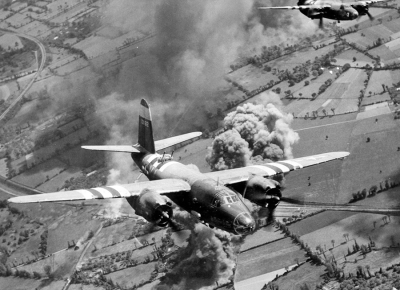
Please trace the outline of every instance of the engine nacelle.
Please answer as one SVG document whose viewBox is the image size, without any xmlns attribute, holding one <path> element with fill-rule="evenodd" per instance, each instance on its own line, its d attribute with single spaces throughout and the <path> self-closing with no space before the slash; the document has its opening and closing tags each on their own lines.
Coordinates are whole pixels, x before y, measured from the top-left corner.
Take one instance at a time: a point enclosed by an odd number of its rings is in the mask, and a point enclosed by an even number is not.
<svg viewBox="0 0 400 290">
<path fill-rule="evenodd" d="M 159 195 L 159 194 L 148 189 L 144 189 L 138 196 L 134 196 L 127 198 L 128 202 L 135 211 L 136 214 L 141 216 L 150 222 L 155 223 L 159 226 L 163 227 L 167 226 L 173 214 L 172 204 L 170 200 L 166 197 Z"/>
<path fill-rule="evenodd" d="M 276 208 L 280 201 L 280 197 L 282 196 L 280 189 L 280 183 L 272 179 L 268 179 L 258 176 L 250 178 L 247 184 L 247 189 L 245 194 L 245 198 L 246 198 L 258 205 L 264 207 L 268 207 L 268 209 L 273 210 Z"/>
</svg>

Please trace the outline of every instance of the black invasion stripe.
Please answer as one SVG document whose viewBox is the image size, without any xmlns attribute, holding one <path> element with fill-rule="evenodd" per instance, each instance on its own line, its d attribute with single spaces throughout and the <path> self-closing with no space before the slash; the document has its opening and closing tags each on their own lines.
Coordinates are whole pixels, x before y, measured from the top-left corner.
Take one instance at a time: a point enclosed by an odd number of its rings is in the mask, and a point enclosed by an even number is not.
<svg viewBox="0 0 400 290">
<path fill-rule="evenodd" d="M 273 170 L 277 173 L 282 173 L 283 171 L 279 168 L 270 164 L 265 164 L 262 166 L 264 166 L 268 167 Z"/>
<path fill-rule="evenodd" d="M 104 187 L 104 189 L 108 190 L 112 195 L 114 197 L 121 197 L 121 194 L 115 189 L 111 187 Z"/>
<path fill-rule="evenodd" d="M 104 197 L 101 193 L 94 189 L 86 189 L 89 191 L 98 199 L 104 199 Z"/>
<path fill-rule="evenodd" d="M 295 167 L 292 165 L 283 161 L 280 161 L 276 163 L 279 163 L 287 167 L 292 171 L 293 170 L 295 170 Z"/>
</svg>

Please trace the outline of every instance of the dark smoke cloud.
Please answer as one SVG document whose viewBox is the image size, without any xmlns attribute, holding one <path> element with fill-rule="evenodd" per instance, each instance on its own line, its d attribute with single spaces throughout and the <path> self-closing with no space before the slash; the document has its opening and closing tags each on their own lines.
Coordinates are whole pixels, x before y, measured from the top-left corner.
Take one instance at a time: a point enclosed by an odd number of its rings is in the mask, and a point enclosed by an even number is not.
<svg viewBox="0 0 400 290">
<path fill-rule="evenodd" d="M 160 284 L 153 288 L 157 290 L 168 289 L 214 289 L 217 281 L 220 284 L 227 283 L 232 276 L 235 265 L 235 257 L 234 248 L 240 245 L 242 241 L 240 237 L 233 236 L 221 230 L 214 230 L 199 224 L 192 224 L 187 246 L 178 250 L 176 256 L 168 263 L 172 263 L 171 269 L 163 278 Z"/>
<path fill-rule="evenodd" d="M 293 119 L 293 115 L 284 113 L 278 108 L 281 104 L 278 96 L 273 93 L 264 93 L 264 103 L 256 105 L 251 103 L 246 103 L 227 115 L 224 120 L 225 131 L 217 136 L 213 142 L 206 158 L 212 170 L 222 170 L 230 168 L 235 168 L 247 165 L 249 163 L 264 163 L 271 160 L 275 161 L 285 158 L 292 158 L 292 147 L 299 139 L 298 134 L 291 129 L 290 125 Z"/>
<path fill-rule="evenodd" d="M 286 44 L 290 38 L 295 40 L 304 35 L 311 34 L 314 30 L 302 29 L 310 23 L 307 18 L 299 17 L 298 13 L 286 13 L 276 12 L 273 20 L 264 21 L 263 15 L 268 12 L 256 10 L 255 0 L 206 0 L 202 1 L 186 0 L 179 1 L 171 0 L 150 1 L 140 0 L 136 1 L 123 0 L 111 2 L 105 9 L 106 15 L 104 22 L 118 28 L 122 31 L 140 30 L 152 31 L 155 35 L 152 41 L 137 58 L 125 63 L 118 75 L 118 80 L 115 85 L 115 90 L 123 95 L 122 101 L 128 102 L 144 97 L 150 100 L 154 107 L 159 107 L 161 114 L 156 116 L 166 128 L 158 128 L 166 135 L 184 132 L 198 128 L 207 122 L 204 112 L 209 109 L 215 110 L 219 97 L 218 89 L 224 84 L 223 77 L 229 70 L 229 66 L 242 56 L 248 56 L 261 49 L 262 45 L 271 45 L 278 44 L 284 40 Z M 290 25 L 286 22 L 282 23 L 275 15 L 286 15 L 297 25 Z M 175 105 L 175 110 L 168 110 L 171 103 Z"/>
</svg>

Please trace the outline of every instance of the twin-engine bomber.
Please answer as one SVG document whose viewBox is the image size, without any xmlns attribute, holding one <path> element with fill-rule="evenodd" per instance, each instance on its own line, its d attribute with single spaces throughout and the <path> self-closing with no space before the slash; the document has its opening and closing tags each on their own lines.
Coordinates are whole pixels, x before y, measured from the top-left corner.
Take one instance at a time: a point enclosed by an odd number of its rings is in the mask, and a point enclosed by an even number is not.
<svg viewBox="0 0 400 290">
<path fill-rule="evenodd" d="M 298 5 L 296 6 L 286 6 L 264 7 L 258 7 L 258 9 L 281 9 L 292 10 L 297 9 L 303 14 L 308 17 L 312 19 L 320 19 L 319 27 L 323 29 L 323 18 L 341 21 L 355 20 L 362 16 L 367 15 L 371 21 L 375 18 L 369 13 L 369 5 L 375 3 L 381 2 L 385 2 L 387 0 L 373 0 L 350 2 L 345 3 L 333 0 L 299 0 Z"/>
<path fill-rule="evenodd" d="M 200 136 L 201 132 L 194 132 L 154 142 L 153 138 L 152 119 L 148 103 L 142 98 L 140 109 L 138 133 L 138 143 L 134 145 L 100 146 L 81 146 L 85 149 L 130 153 L 133 160 L 144 174 L 148 177 L 149 181 L 126 184 L 60 192 L 14 197 L 8 200 L 13 203 L 29 203 L 71 201 L 99 199 L 126 198 L 136 213 L 147 220 L 160 226 L 166 226 L 172 223 L 173 209 L 172 201 L 193 215 L 201 222 L 211 227 L 216 227 L 235 234 L 249 234 L 255 230 L 256 224 L 250 210 L 244 201 L 244 197 L 257 205 L 267 208 L 269 220 L 272 221 L 274 211 L 280 201 L 284 201 L 286 206 L 298 208 L 300 202 L 282 197 L 279 183 L 271 179 L 273 176 L 338 159 L 342 159 L 350 154 L 346 152 L 333 152 L 288 160 L 221 171 L 202 173 L 178 162 L 172 160 L 172 156 L 167 154 L 160 154 L 156 152 Z M 320 204 L 310 204 L 309 206 L 331 210 L 345 210 L 363 212 L 374 212 L 388 214 L 397 214 L 398 210 L 384 210 L 363 208 L 355 206 Z"/>
</svg>

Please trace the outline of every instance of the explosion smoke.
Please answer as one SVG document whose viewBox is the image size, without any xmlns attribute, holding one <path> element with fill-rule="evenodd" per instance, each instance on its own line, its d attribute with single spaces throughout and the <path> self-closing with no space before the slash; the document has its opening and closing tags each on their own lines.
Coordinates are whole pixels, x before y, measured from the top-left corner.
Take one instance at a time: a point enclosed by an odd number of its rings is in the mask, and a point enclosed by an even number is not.
<svg viewBox="0 0 400 290">
<path fill-rule="evenodd" d="M 197 223 L 194 227 L 190 228 L 191 234 L 188 239 L 188 245 L 178 250 L 177 254 L 170 263 L 172 263 L 172 269 L 165 275 L 160 284 L 153 288 L 157 290 L 166 289 L 213 289 L 217 281 L 219 284 L 228 282 L 232 275 L 235 264 L 234 260 L 235 258 L 234 247 L 241 243 L 241 239 L 231 235 L 221 230 L 214 230 Z"/>
<path fill-rule="evenodd" d="M 224 120 L 225 132 L 217 136 L 213 142 L 206 159 L 210 165 L 212 170 L 221 170 L 245 166 L 249 163 L 258 163 L 272 161 L 276 161 L 285 158 L 292 158 L 292 147 L 299 139 L 299 135 L 290 128 L 293 117 L 291 114 L 285 114 L 277 108 L 281 105 L 278 95 L 272 93 L 263 93 L 264 104 L 255 105 L 251 103 L 247 103 L 242 106 L 237 107 L 236 111 L 229 113 Z"/>
</svg>

